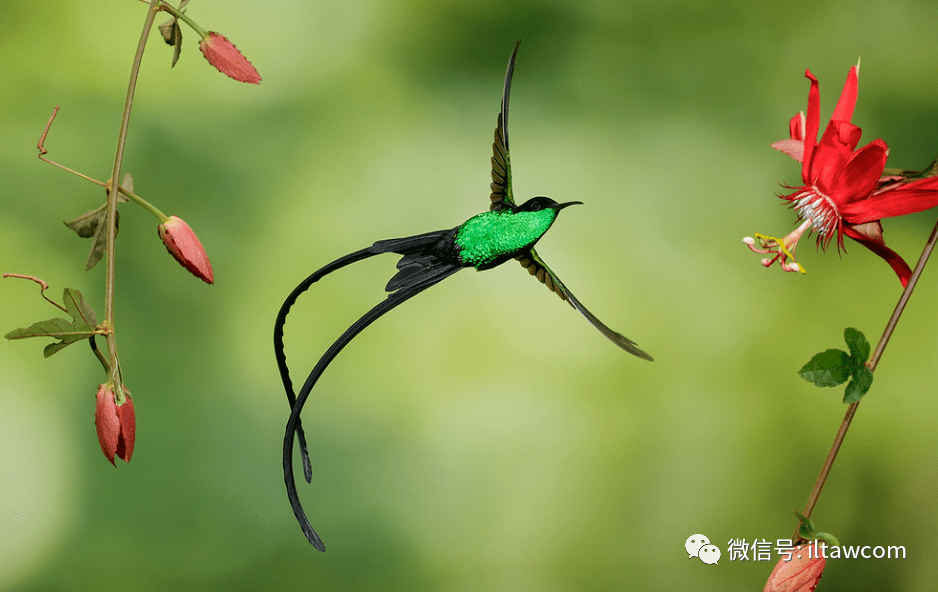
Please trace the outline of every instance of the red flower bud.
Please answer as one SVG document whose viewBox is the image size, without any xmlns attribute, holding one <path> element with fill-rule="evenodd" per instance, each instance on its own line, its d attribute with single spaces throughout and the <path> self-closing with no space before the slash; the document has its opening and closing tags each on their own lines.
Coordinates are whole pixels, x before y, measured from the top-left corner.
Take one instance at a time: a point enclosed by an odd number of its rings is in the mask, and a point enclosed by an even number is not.
<svg viewBox="0 0 938 592">
<path fill-rule="evenodd" d="M 95 423 L 100 446 L 107 459 L 113 464 L 115 455 L 127 462 L 131 460 L 135 439 L 135 420 L 134 407 L 129 391 L 123 389 L 125 399 L 123 404 L 117 405 L 114 386 L 110 383 L 100 385 L 96 397 Z"/>
<path fill-rule="evenodd" d="M 224 74 L 238 81 L 255 84 L 261 81 L 260 75 L 253 66 L 227 38 L 215 32 L 209 32 L 199 43 L 200 50 L 211 65 Z"/>
<path fill-rule="evenodd" d="M 826 561 L 822 554 L 818 558 L 814 545 L 805 545 L 798 549 L 783 550 L 792 552 L 789 560 L 785 554 L 778 562 L 770 576 L 763 592 L 811 592 L 816 588 L 825 567 Z"/>
<path fill-rule="evenodd" d="M 158 226 L 158 234 L 169 252 L 174 258 L 195 276 L 210 284 L 214 282 L 213 270 L 209 259 L 201 243 L 187 223 L 174 215 Z"/>
</svg>

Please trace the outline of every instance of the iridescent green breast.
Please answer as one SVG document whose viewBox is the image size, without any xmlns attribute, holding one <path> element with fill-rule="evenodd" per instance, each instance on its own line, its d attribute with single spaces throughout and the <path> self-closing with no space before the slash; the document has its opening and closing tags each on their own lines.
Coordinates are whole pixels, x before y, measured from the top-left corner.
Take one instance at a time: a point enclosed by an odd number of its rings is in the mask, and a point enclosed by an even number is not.
<svg viewBox="0 0 938 592">
<path fill-rule="evenodd" d="M 459 250 L 459 256 L 463 263 L 482 270 L 502 263 L 534 245 L 550 227 L 556 218 L 557 212 L 552 207 L 532 212 L 515 212 L 503 210 L 485 212 L 472 217 L 460 227 L 455 237 L 455 242 Z"/>
</svg>

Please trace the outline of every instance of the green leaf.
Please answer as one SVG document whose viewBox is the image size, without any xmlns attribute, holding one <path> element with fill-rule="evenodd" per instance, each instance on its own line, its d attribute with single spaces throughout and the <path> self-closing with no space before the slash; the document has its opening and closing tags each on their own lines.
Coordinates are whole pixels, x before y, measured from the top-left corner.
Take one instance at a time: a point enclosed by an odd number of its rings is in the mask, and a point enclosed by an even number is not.
<svg viewBox="0 0 938 592">
<path fill-rule="evenodd" d="M 851 328 L 847 328 L 844 332 L 844 338 L 847 344 L 851 354 L 857 365 L 861 365 L 866 362 L 870 355 L 870 345 L 864 334 L 859 330 Z"/>
<path fill-rule="evenodd" d="M 84 301 L 80 291 L 65 288 L 63 295 L 64 306 L 68 314 L 72 317 L 72 322 L 61 318 L 55 318 L 35 323 L 26 328 L 16 329 L 6 334 L 6 338 L 12 340 L 33 337 L 50 337 L 59 341 L 46 346 L 43 356 L 48 357 L 70 344 L 94 336 L 97 322 L 94 310 Z"/>
<path fill-rule="evenodd" d="M 813 383 L 819 387 L 832 387 L 844 383 L 850 377 L 856 366 L 854 361 L 848 353 L 837 349 L 829 349 L 816 355 L 797 372 L 801 377 Z"/>
<path fill-rule="evenodd" d="M 104 218 L 97 226 L 93 239 L 92 245 L 85 267 L 85 271 L 92 269 L 102 258 L 106 251 L 107 243 L 107 235 L 106 212 Z M 115 212 L 117 216 L 119 221 L 119 214 Z"/>
<path fill-rule="evenodd" d="M 88 212 L 72 220 L 63 222 L 66 226 L 74 231 L 82 238 L 93 238 L 92 246 L 84 269 L 87 271 L 94 267 L 101 259 L 106 251 L 107 233 L 107 203 L 98 208 Z M 127 186 L 129 174 L 124 179 L 122 186 Z M 119 229 L 119 212 L 116 212 L 116 220 Z M 129 179 L 130 187 L 132 187 L 132 179 Z M 126 201 L 125 197 L 120 201 Z"/>
<path fill-rule="evenodd" d="M 873 373 L 869 368 L 864 365 L 854 371 L 852 379 L 846 387 L 843 403 L 852 403 L 860 401 L 865 394 L 869 391 L 874 378 Z"/>
<path fill-rule="evenodd" d="M 103 225 L 106 220 L 106 203 L 98 208 L 69 221 L 64 221 L 65 225 L 77 233 L 79 237 L 86 238 L 90 238 L 94 236 L 99 225 Z"/>
<path fill-rule="evenodd" d="M 161 34 L 166 44 L 173 46 L 173 55 L 171 67 L 175 66 L 181 54 L 182 40 L 182 33 L 176 17 L 172 17 L 170 20 L 158 26 Z M 184 12 L 184 7 L 188 4 L 188 0 L 183 0 L 180 4 L 178 8 L 180 12 Z"/>
<path fill-rule="evenodd" d="M 795 510 L 794 513 L 799 520 L 798 534 L 802 538 L 809 541 L 814 540 L 822 540 L 833 546 L 839 546 L 839 541 L 834 535 L 824 532 L 816 532 L 813 523 L 806 516 Z"/>
</svg>

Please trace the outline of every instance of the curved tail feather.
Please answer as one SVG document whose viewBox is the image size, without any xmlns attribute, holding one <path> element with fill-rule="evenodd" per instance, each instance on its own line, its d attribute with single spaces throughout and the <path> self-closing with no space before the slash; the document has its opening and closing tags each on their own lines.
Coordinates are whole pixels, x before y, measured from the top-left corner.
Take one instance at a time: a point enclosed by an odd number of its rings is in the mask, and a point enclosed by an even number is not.
<svg viewBox="0 0 938 592">
<path fill-rule="evenodd" d="M 386 299 L 370 310 L 344 332 L 323 355 L 311 372 L 300 390 L 292 407 L 292 411 L 286 426 L 283 448 L 283 460 L 284 478 L 290 503 L 301 528 L 310 543 L 319 551 L 325 551 L 324 544 L 309 522 L 298 496 L 294 479 L 292 462 L 294 435 L 300 427 L 300 415 L 314 385 L 330 363 L 347 344 L 364 329 L 381 316 L 412 297 L 458 271 L 461 267 L 449 264 L 442 264 L 434 269 L 421 280 L 388 295 Z M 369 256 L 375 253 L 365 250 L 369 254 L 361 257 Z"/>
<path fill-rule="evenodd" d="M 325 265 L 298 284 L 282 304 L 275 321 L 274 334 L 275 357 L 288 402 L 292 410 L 296 399 L 285 356 L 283 338 L 286 318 L 299 296 L 323 277 L 348 265 L 381 253 L 396 253 L 404 256 L 397 266 L 400 270 L 388 284 L 387 292 L 418 284 L 422 281 L 435 277 L 441 271 L 435 267 L 445 263 L 437 257 L 430 255 L 433 246 L 454 230 L 438 231 L 402 238 L 377 241 L 370 247 L 348 254 Z M 300 422 L 296 429 L 304 471 L 304 477 L 307 482 L 311 482 L 312 472 L 305 435 Z M 420 260 L 416 266 L 411 264 Z"/>
<path fill-rule="evenodd" d="M 367 248 L 346 255 L 326 265 L 309 276 L 298 285 L 290 294 L 283 303 L 276 318 L 274 330 L 274 342 L 275 356 L 282 381 L 291 410 L 295 404 L 296 398 L 285 357 L 283 340 L 285 320 L 288 314 L 300 295 L 309 289 L 311 285 L 326 275 L 341 268 L 380 253 Z M 311 482 L 312 471 L 304 432 L 301 423 L 297 422 L 296 430 L 300 445 L 301 456 L 304 470 L 304 476 L 307 482 Z"/>
</svg>

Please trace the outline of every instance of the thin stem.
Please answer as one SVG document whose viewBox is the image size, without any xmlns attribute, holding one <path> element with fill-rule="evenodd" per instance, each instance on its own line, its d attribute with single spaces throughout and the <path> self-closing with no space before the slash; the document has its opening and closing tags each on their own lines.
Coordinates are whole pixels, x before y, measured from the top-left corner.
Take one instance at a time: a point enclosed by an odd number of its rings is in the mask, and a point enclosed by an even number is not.
<svg viewBox="0 0 938 592">
<path fill-rule="evenodd" d="M 119 188 L 121 194 L 122 194 L 135 203 L 139 205 L 159 219 L 161 223 L 166 221 L 169 218 L 155 206 L 136 194 L 122 187 Z"/>
<path fill-rule="evenodd" d="M 38 158 L 43 161 L 98 185 L 104 187 L 109 187 L 109 185 L 44 157 L 49 152 L 44 146 L 45 140 L 60 107 L 56 106 L 52 114 L 45 127 L 37 146 L 39 153 Z M 119 192 L 129 199 L 142 207 L 159 219 L 161 223 L 167 221 L 167 216 L 152 204 L 136 194 L 122 186 L 118 187 Z"/>
<path fill-rule="evenodd" d="M 40 287 L 41 296 L 47 301 L 64 312 L 68 312 L 66 308 L 52 300 L 47 296 L 45 294 L 45 290 L 49 288 L 49 285 L 43 280 L 34 276 L 11 273 L 2 273 L 3 278 L 11 277 L 12 278 L 27 279 L 37 283 Z"/>
<path fill-rule="evenodd" d="M 922 272 L 925 265 L 938 241 L 938 221 L 935 226 L 912 273 L 908 284 L 902 294 L 867 365 L 871 371 L 875 370 Z M 858 407 L 859 401 L 847 405 L 847 410 L 833 443 L 806 505 L 803 514 L 809 518 L 815 506 Z M 795 538 L 799 536 L 796 529 Z"/>
<path fill-rule="evenodd" d="M 120 127 L 116 153 L 112 172 L 108 186 L 107 217 L 106 276 L 105 297 L 105 315 L 104 324 L 108 332 L 106 337 L 111 365 L 111 376 L 118 384 L 122 383 L 114 329 L 115 244 L 117 231 L 116 222 L 117 197 L 119 193 L 120 175 L 126 139 L 135 89 L 144 50 L 161 0 L 151 0 L 133 62 Z"/>
<path fill-rule="evenodd" d="M 102 365 L 106 373 L 109 374 L 110 372 L 110 364 L 98 348 L 95 340 L 95 336 L 89 337 L 90 346 L 93 352 L 96 356 Z"/>
<path fill-rule="evenodd" d="M 102 186 L 105 186 L 105 184 L 70 168 L 44 157 L 49 152 L 44 146 L 45 140 L 52 124 L 59 110 L 60 106 L 55 106 L 53 112 L 48 121 L 37 145 L 39 159 L 47 163 Z"/>
</svg>

